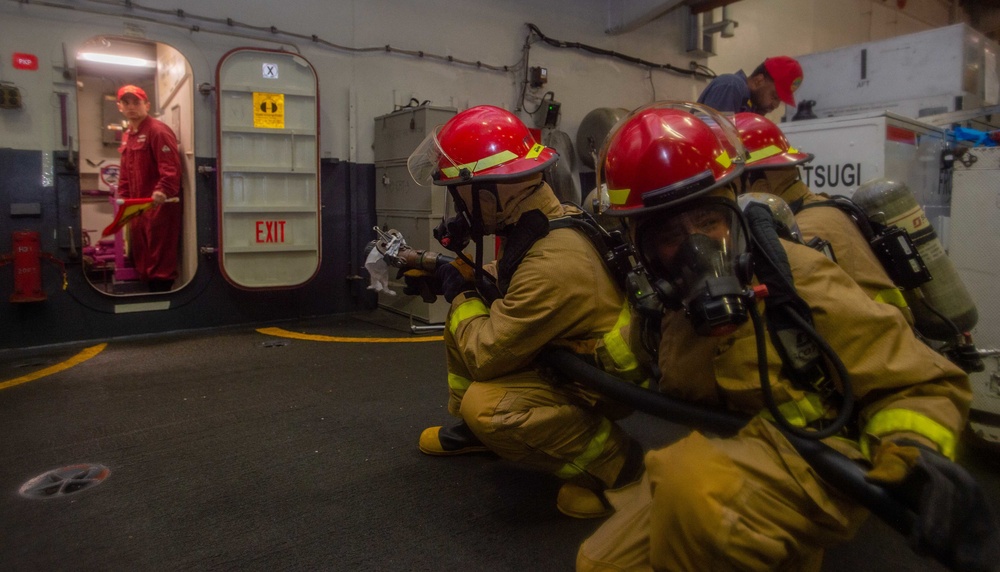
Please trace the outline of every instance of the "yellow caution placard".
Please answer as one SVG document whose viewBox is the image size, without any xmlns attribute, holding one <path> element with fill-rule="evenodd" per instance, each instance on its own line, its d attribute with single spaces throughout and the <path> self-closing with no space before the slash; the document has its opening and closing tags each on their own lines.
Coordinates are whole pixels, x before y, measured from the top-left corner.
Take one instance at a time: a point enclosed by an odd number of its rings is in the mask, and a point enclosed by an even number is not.
<svg viewBox="0 0 1000 572">
<path fill-rule="evenodd" d="M 253 92 L 254 118 L 254 128 L 260 128 L 283 129 L 285 126 L 285 117 L 284 94 Z"/>
</svg>

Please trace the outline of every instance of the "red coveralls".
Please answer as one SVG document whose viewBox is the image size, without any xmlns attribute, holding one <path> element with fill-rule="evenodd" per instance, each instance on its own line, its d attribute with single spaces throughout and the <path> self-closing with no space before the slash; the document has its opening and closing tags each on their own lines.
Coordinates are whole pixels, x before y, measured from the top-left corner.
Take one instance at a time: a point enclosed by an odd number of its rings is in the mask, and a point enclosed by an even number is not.
<svg viewBox="0 0 1000 572">
<path fill-rule="evenodd" d="M 118 188 L 121 198 L 150 198 L 155 191 L 161 191 L 169 198 L 180 196 L 180 158 L 175 135 L 169 127 L 155 118 L 147 117 L 136 130 L 129 130 L 122 149 L 121 170 Z M 179 203 L 166 203 L 140 214 L 130 221 L 131 252 L 134 265 L 142 281 L 176 279 L 181 216 L 181 207 Z"/>
</svg>

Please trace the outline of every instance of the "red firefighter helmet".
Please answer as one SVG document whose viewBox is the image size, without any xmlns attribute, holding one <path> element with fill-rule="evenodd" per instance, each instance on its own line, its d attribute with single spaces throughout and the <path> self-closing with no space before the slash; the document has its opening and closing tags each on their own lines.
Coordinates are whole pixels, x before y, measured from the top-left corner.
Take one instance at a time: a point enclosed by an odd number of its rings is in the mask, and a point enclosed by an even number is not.
<svg viewBox="0 0 1000 572">
<path fill-rule="evenodd" d="M 769 168 L 793 166 L 810 161 L 815 157 L 811 154 L 802 152 L 792 147 L 778 126 L 765 117 L 754 113 L 745 112 L 734 115 L 734 122 L 739 133 L 740 138 L 748 153 L 745 169 L 749 171 Z"/>
<path fill-rule="evenodd" d="M 537 143 L 523 122 L 510 112 L 494 106 L 482 105 L 461 112 L 426 137 L 408 159 L 408 170 L 417 183 L 426 186 L 433 184 L 443 185 L 464 184 L 475 180 L 481 182 L 496 182 L 513 181 L 544 170 L 558 159 L 558 154 L 552 149 Z"/>
<path fill-rule="evenodd" d="M 715 112 L 701 106 L 668 103 L 651 105 L 637 110 L 621 122 L 606 142 L 600 163 L 607 188 L 609 207 L 605 213 L 612 216 L 631 216 L 656 210 L 704 195 L 735 180 L 742 171 L 744 150 L 731 122 Z"/>
</svg>

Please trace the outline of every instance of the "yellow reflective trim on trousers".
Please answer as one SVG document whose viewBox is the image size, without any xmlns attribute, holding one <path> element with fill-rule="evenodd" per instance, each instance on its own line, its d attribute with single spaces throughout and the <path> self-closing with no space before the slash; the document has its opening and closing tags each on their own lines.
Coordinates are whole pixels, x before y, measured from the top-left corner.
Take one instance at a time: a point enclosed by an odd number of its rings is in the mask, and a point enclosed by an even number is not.
<svg viewBox="0 0 1000 572">
<path fill-rule="evenodd" d="M 472 174 L 507 162 L 519 158 L 516 154 L 509 150 L 505 150 L 491 156 L 483 158 L 477 161 L 456 166 L 442 168 L 441 171 L 446 178 L 453 178 L 458 177 L 462 169 L 468 169 Z"/>
<path fill-rule="evenodd" d="M 483 301 L 477 298 L 468 298 L 467 300 L 452 310 L 449 322 L 449 331 L 453 336 L 457 330 L 458 325 L 463 321 L 470 318 L 483 315 L 488 315 L 489 311 Z"/>
<path fill-rule="evenodd" d="M 908 305 L 901 291 L 897 288 L 888 288 L 880 291 L 876 294 L 874 301 L 894 306 L 900 308 L 907 308 Z"/>
<path fill-rule="evenodd" d="M 782 403 L 778 407 L 784 418 L 792 425 L 796 427 L 805 427 L 811 423 L 824 417 L 825 413 L 825 408 L 818 394 L 809 393 L 803 399 Z M 766 419 L 773 421 L 775 420 L 769 411 L 765 410 L 760 415 Z"/>
<path fill-rule="evenodd" d="M 625 205 L 630 194 L 630 189 L 608 189 L 609 204 L 614 205 Z"/>
<path fill-rule="evenodd" d="M 467 378 L 449 372 L 447 378 L 449 388 L 461 395 L 468 389 L 471 384 L 471 380 Z"/>
<path fill-rule="evenodd" d="M 608 419 L 603 418 L 595 436 L 591 440 L 584 452 L 571 462 L 567 464 L 554 473 L 559 477 L 565 479 L 570 479 L 585 472 L 587 466 L 603 452 L 611 433 L 611 424 Z"/>
<path fill-rule="evenodd" d="M 603 336 L 604 347 L 611 359 L 617 367 L 617 373 L 630 377 L 634 377 L 634 373 L 640 369 L 638 359 L 630 349 L 628 343 L 621 334 L 621 330 L 629 326 L 631 318 L 628 304 L 625 303 L 612 330 Z"/>
<path fill-rule="evenodd" d="M 781 148 L 775 145 L 769 145 L 769 146 L 750 152 L 747 163 L 751 164 L 757 161 L 774 156 L 782 152 Z"/>
<path fill-rule="evenodd" d="M 957 442 L 957 437 L 955 433 L 943 425 L 925 415 L 914 411 L 902 409 L 887 409 L 878 412 L 867 423 L 860 443 L 862 452 L 867 459 L 871 459 L 871 452 L 872 441 L 895 432 L 907 432 L 916 433 L 934 442 L 938 447 L 940 453 L 953 461 Z"/>
</svg>

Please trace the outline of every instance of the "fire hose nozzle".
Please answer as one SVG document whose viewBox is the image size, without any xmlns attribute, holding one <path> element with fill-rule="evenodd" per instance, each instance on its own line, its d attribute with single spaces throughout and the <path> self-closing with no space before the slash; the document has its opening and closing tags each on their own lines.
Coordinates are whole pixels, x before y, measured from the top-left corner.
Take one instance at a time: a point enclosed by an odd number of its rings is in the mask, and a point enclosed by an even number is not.
<svg viewBox="0 0 1000 572">
<path fill-rule="evenodd" d="M 440 266 L 451 262 L 454 258 L 433 251 L 421 250 L 406 247 L 399 250 L 396 258 L 389 264 L 398 268 L 411 269 L 417 269 L 432 272 Z M 389 262 L 388 256 L 386 261 Z"/>
<path fill-rule="evenodd" d="M 452 262 L 455 258 L 432 251 L 416 249 L 408 246 L 399 231 L 392 229 L 385 231 L 375 227 L 378 237 L 374 242 L 374 246 L 382 255 L 387 264 L 394 267 L 408 270 L 416 269 L 433 272 L 438 266 Z"/>
</svg>

